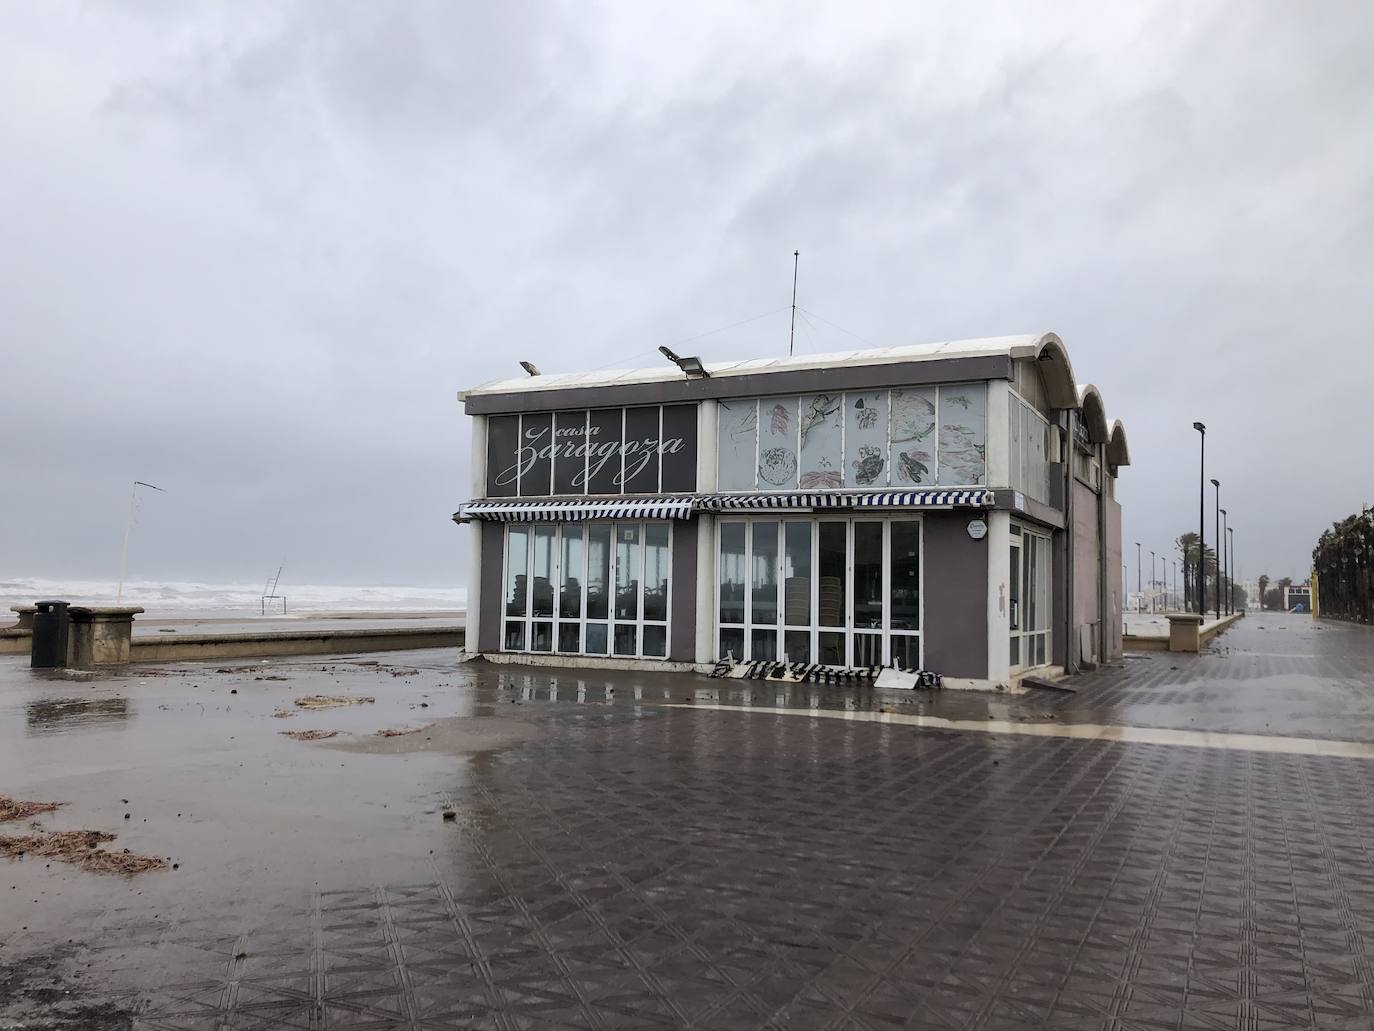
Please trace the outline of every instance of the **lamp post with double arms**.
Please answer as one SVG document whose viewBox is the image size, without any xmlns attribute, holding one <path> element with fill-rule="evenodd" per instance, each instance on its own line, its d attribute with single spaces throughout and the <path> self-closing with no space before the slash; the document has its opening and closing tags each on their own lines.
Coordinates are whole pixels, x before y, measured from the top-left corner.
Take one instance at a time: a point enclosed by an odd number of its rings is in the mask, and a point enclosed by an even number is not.
<svg viewBox="0 0 1374 1031">
<path fill-rule="evenodd" d="M 1192 426 L 1200 433 L 1200 477 L 1198 549 L 1195 586 L 1197 595 L 1195 612 L 1205 616 L 1205 580 L 1203 559 L 1205 544 L 1205 437 L 1206 427 L 1201 421 L 1195 421 Z"/>
<path fill-rule="evenodd" d="M 1229 615 L 1231 611 L 1231 602 L 1230 567 L 1228 557 L 1229 553 L 1227 547 L 1228 536 L 1227 531 L 1227 509 L 1220 509 L 1220 514 L 1222 521 L 1222 525 L 1220 540 L 1222 548 L 1221 566 L 1226 584 L 1226 595 L 1225 614 Z"/>
<path fill-rule="evenodd" d="M 1228 558 L 1230 566 L 1230 576 L 1233 583 L 1236 574 L 1236 570 L 1234 548 L 1234 528 L 1228 526 L 1227 530 L 1228 538 Z M 1231 610 L 1235 610 L 1234 600 L 1233 599 Z"/>
<path fill-rule="evenodd" d="M 1220 481 L 1213 477 L 1210 481 L 1214 487 L 1214 517 L 1217 540 L 1215 551 L 1217 569 L 1216 596 L 1216 616 L 1220 620 L 1221 612 L 1221 576 L 1222 572 L 1221 557 L 1221 533 L 1220 526 L 1221 512 L 1219 504 Z"/>
<path fill-rule="evenodd" d="M 1143 612 L 1143 602 L 1144 598 L 1141 577 L 1141 546 L 1140 542 L 1136 542 L 1137 548 L 1137 585 L 1138 591 L 1137 608 L 1137 612 Z"/>
</svg>

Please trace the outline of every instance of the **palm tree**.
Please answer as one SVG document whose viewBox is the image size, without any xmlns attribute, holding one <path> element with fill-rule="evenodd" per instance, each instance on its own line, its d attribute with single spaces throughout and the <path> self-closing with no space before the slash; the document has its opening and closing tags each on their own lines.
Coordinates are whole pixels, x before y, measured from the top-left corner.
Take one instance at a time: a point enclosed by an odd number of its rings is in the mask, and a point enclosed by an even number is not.
<svg viewBox="0 0 1374 1031">
<path fill-rule="evenodd" d="M 1262 573 L 1258 579 L 1258 587 L 1261 610 L 1265 607 L 1264 600 L 1266 592 L 1270 579 L 1267 573 Z"/>
<path fill-rule="evenodd" d="M 1198 533 L 1189 532 L 1179 536 L 1175 542 L 1181 555 L 1184 573 L 1184 590 L 1188 609 L 1192 610 L 1196 604 L 1196 570 L 1198 562 Z M 1206 579 L 1208 600 L 1214 598 L 1216 589 L 1215 578 L 1217 567 L 1216 554 L 1210 546 L 1204 546 L 1202 566 Z M 1205 598 L 1204 605 L 1208 603 Z"/>
</svg>

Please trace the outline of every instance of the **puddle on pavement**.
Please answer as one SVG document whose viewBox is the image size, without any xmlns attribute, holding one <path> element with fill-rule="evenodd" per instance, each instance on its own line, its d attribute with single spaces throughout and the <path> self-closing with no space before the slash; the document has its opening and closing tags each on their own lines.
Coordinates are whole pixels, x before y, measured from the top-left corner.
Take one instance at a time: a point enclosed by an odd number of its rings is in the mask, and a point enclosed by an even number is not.
<svg viewBox="0 0 1374 1031">
<path fill-rule="evenodd" d="M 25 704 L 26 731 L 33 735 L 95 727 L 102 727 L 127 721 L 132 715 L 130 704 L 126 698 L 68 698 L 33 700 Z"/>
<path fill-rule="evenodd" d="M 455 756 L 500 750 L 522 742 L 538 739 L 546 733 L 542 727 L 530 721 L 491 716 L 445 717 L 412 732 L 391 736 L 383 736 L 377 733 L 349 738 L 336 738 L 320 743 L 320 747 L 347 753 L 378 755 L 410 754 L 427 752 Z"/>
</svg>

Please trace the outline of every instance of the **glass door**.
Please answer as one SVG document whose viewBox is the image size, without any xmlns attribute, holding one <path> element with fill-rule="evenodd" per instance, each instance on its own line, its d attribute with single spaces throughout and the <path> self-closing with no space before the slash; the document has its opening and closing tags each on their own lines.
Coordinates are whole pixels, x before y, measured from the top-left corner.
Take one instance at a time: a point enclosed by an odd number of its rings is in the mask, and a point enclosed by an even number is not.
<svg viewBox="0 0 1374 1031">
<path fill-rule="evenodd" d="M 718 657 L 732 656 L 736 661 L 781 661 L 842 667 L 897 664 L 903 668 L 921 667 L 921 527 L 919 519 L 858 518 L 854 519 L 813 518 L 780 520 L 763 518 L 724 520 L 719 524 L 717 623 Z"/>
<path fill-rule="evenodd" d="M 1019 670 L 1048 665 L 1051 656 L 1052 582 L 1051 537 L 1013 525 L 1010 546 L 1009 597 L 1009 661 L 1012 669 Z"/>
<path fill-rule="evenodd" d="M 506 531 L 503 650 L 651 658 L 667 657 L 670 603 L 671 527 L 667 522 L 510 524 Z"/>
</svg>

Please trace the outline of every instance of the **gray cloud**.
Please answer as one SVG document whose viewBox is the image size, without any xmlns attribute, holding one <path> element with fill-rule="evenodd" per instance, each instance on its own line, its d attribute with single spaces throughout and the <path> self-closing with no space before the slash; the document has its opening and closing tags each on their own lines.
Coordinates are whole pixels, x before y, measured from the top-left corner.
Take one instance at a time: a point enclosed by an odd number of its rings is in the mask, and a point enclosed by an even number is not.
<svg viewBox="0 0 1374 1031">
<path fill-rule="evenodd" d="M 511 371 L 520 356 L 551 370 L 653 360 L 652 348 L 785 306 L 794 246 L 802 250 L 800 349 L 833 350 L 888 344 L 1054 329 L 1129 429 L 1135 463 L 1121 480 L 1127 539 L 1161 551 L 1196 519 L 1194 418 L 1207 420 L 1212 467 L 1234 516 L 1244 572 L 1298 575 L 1320 528 L 1367 500 L 1370 293 L 1362 282 L 1374 256 L 1374 138 L 1368 133 L 1372 10 L 1357 2 L 1298 7 L 1240 1 L 1112 10 L 1074 5 L 986 9 L 977 21 L 907 7 L 366 4 L 45 5 L 9 10 L 0 52 L 0 304 L 6 316 L 0 399 L 9 431 L 1 514 L 0 573 L 113 576 L 129 481 L 138 476 L 170 488 L 143 508 L 136 568 L 150 576 L 254 579 L 284 556 L 301 581 L 457 582 L 466 548 L 447 516 L 466 495 L 467 431 L 454 390 Z M 786 346 L 787 314 L 779 312 L 693 343 L 707 357 L 776 353 Z"/>
</svg>

